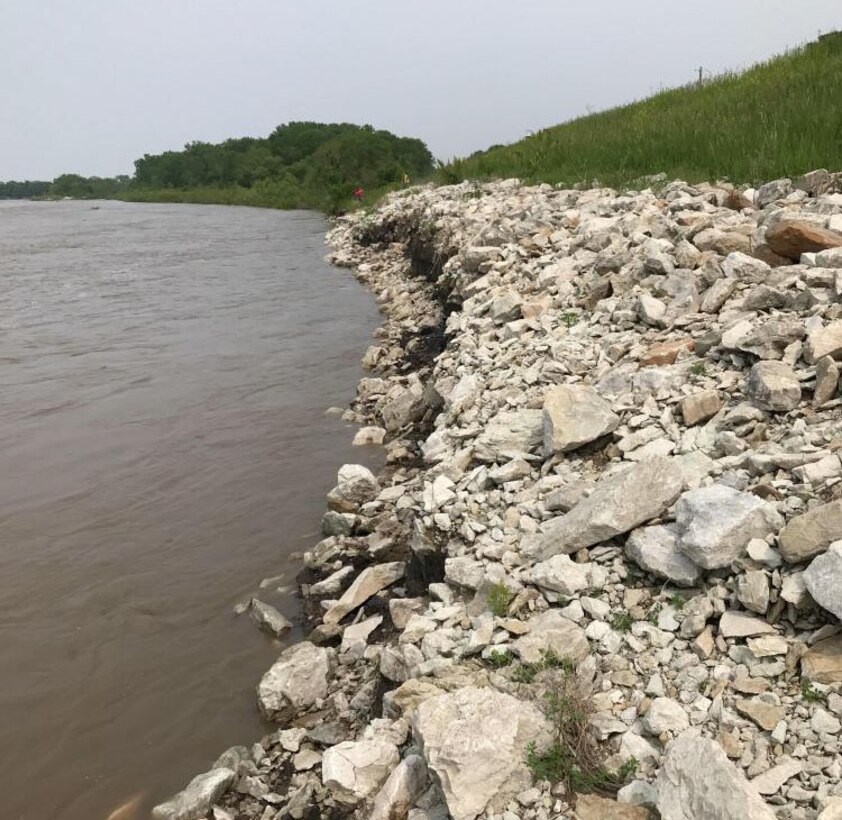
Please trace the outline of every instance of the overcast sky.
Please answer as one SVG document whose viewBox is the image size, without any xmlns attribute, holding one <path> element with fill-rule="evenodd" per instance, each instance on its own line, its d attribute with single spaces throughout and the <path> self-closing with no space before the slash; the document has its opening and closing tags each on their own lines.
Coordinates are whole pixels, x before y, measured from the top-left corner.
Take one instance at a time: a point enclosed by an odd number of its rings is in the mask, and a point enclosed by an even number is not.
<svg viewBox="0 0 842 820">
<path fill-rule="evenodd" d="M 101 176 L 132 172 L 137 156 L 181 147 L 191 140 L 217 141 L 232 136 L 268 134 L 277 124 L 291 120 L 364 122 L 425 140 L 437 157 L 445 159 L 523 136 L 527 132 L 691 80 L 700 65 L 712 73 L 748 65 L 842 26 L 841 0 L 437 0 L 1 0 L 0 11 L 0 179 L 51 178 L 65 171 Z"/>
</svg>

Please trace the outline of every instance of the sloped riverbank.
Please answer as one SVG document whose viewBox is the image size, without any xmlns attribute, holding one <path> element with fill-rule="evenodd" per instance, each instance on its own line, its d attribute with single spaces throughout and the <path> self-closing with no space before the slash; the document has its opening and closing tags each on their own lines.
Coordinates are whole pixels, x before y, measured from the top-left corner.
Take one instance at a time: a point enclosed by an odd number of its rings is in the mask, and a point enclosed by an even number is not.
<svg viewBox="0 0 842 820">
<path fill-rule="evenodd" d="M 301 590 L 311 619 L 309 639 L 287 648 L 258 685 L 258 705 L 279 727 L 252 748 L 234 747 L 172 803 L 157 808 L 156 818 L 472 818 L 695 818 L 833 818 L 842 802 L 840 746 L 842 707 L 842 433 L 837 360 L 842 357 L 842 196 L 839 175 L 816 172 L 798 180 L 777 180 L 752 191 L 672 182 L 656 191 L 561 190 L 511 181 L 417 189 L 389 197 L 375 213 L 343 218 L 330 234 L 334 263 L 348 268 L 375 293 L 386 317 L 348 417 L 360 424 L 359 441 L 384 441 L 387 466 L 376 476 L 358 464 L 342 467 L 323 522 L 325 538 L 306 554 Z"/>
</svg>

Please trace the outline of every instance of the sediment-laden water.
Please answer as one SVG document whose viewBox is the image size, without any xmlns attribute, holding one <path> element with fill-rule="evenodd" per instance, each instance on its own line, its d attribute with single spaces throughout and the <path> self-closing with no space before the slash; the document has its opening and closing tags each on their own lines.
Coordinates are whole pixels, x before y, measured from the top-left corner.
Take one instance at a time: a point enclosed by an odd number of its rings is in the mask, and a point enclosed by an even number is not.
<svg viewBox="0 0 842 820">
<path fill-rule="evenodd" d="M 254 685 L 278 654 L 278 646 L 231 610 L 263 577 L 286 573 L 290 583 L 300 564 L 287 558 L 316 541 L 323 500 L 341 462 L 375 457 L 350 448 L 351 431 L 324 408 L 349 401 L 360 373 L 357 364 L 379 316 L 371 298 L 354 279 L 323 263 L 325 221 L 313 214 L 203 206 L 65 202 L 0 204 L 0 751 L 0 816 L 14 820 L 98 820 L 128 802 L 121 818 L 145 817 L 146 808 L 182 786 L 230 744 L 251 742 L 263 732 L 254 703 Z M 295 598 L 269 590 L 262 597 L 293 617 Z"/>
</svg>

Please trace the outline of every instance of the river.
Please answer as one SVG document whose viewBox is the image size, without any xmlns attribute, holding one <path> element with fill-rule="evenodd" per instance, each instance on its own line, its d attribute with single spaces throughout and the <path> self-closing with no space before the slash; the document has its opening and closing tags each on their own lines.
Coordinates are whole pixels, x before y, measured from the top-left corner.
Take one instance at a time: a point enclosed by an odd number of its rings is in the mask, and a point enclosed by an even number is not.
<svg viewBox="0 0 842 820">
<path fill-rule="evenodd" d="M 323 263 L 325 221 L 316 214 L 211 206 L 64 202 L 56 203 L 0 203 L 0 712 L 0 817 L 9 820 L 104 820 L 121 804 L 120 820 L 147 817 L 148 807 L 181 788 L 231 744 L 250 744 L 268 730 L 255 710 L 255 685 L 282 648 L 232 608 L 252 593 L 262 577 L 284 574 L 291 587 L 299 563 L 289 557 L 318 541 L 325 496 L 342 462 L 374 463 L 379 455 L 349 446 L 353 430 L 324 409 L 349 402 L 361 373 L 358 362 L 379 319 L 372 299 L 351 276 Z M 295 596 L 269 588 L 260 595 L 292 618 L 296 613 Z"/>
</svg>

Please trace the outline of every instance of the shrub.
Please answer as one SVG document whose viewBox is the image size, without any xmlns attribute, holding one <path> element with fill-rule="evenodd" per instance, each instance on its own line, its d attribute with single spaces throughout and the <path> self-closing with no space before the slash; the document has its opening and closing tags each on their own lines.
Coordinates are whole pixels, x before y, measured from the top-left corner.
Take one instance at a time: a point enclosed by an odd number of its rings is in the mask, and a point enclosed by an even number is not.
<svg viewBox="0 0 842 820">
<path fill-rule="evenodd" d="M 501 582 L 496 582 L 490 589 L 487 596 L 487 601 L 489 608 L 493 614 L 499 617 L 503 617 L 508 613 L 508 609 L 515 595 Z"/>
<path fill-rule="evenodd" d="M 578 792 L 612 795 L 625 784 L 636 769 L 638 763 L 632 758 L 616 772 L 609 771 L 604 765 L 605 753 L 589 726 L 591 706 L 576 677 L 568 667 L 559 667 L 542 680 L 542 693 L 543 709 L 553 728 L 553 741 L 549 748 L 540 752 L 534 743 L 527 746 L 526 763 L 535 778 L 553 783 L 563 783 L 567 793 L 573 800 Z"/>
</svg>

